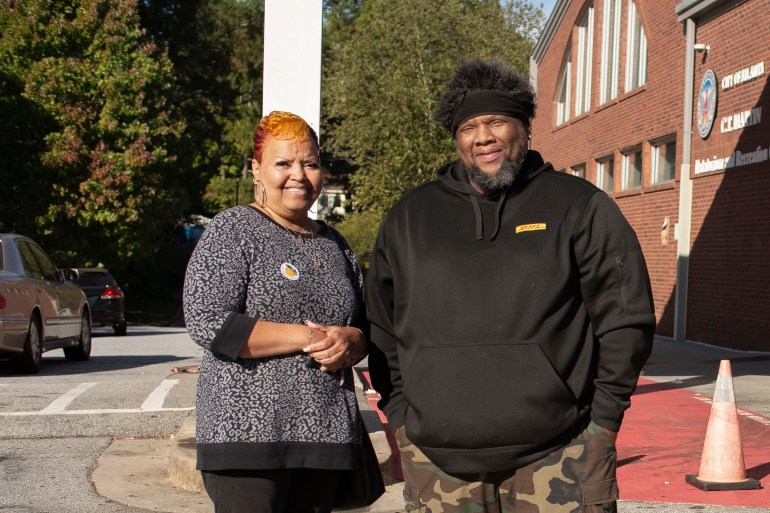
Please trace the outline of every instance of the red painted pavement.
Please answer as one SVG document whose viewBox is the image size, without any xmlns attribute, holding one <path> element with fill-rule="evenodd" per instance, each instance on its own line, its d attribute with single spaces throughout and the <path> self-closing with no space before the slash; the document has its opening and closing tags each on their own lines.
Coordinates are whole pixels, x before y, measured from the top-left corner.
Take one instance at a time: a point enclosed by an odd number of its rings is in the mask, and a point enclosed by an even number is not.
<svg viewBox="0 0 770 513">
<path fill-rule="evenodd" d="M 767 485 L 767 477 L 770 472 L 770 419 L 739 409 L 739 422 L 747 475 L 761 481 L 763 488 L 758 490 L 724 491 L 703 491 L 686 483 L 684 479 L 687 474 L 698 474 L 703 445 L 711 407 L 708 397 L 666 384 L 640 379 L 638 388 L 632 399 L 632 406 L 627 412 L 617 441 L 618 455 L 618 482 L 623 500 L 743 506 L 770 507 L 770 489 Z"/>
<path fill-rule="evenodd" d="M 770 488 L 767 477 L 770 473 L 770 419 L 739 409 L 739 421 L 747 475 L 762 482 L 762 489 L 733 491 L 702 491 L 686 483 L 685 475 L 698 473 L 704 439 L 711 408 L 709 397 L 663 383 L 640 379 L 637 390 L 632 399 L 632 406 L 627 412 L 617 441 L 618 457 L 618 481 L 622 500 L 634 501 L 684 503 L 711 505 L 770 507 Z M 380 394 L 368 393 L 367 398 L 372 410 L 376 411 L 382 421 L 393 454 L 392 467 L 394 478 L 401 479 L 400 462 L 397 447 L 384 415 L 376 406 Z M 368 371 L 357 370 L 365 389 L 372 389 Z"/>
</svg>

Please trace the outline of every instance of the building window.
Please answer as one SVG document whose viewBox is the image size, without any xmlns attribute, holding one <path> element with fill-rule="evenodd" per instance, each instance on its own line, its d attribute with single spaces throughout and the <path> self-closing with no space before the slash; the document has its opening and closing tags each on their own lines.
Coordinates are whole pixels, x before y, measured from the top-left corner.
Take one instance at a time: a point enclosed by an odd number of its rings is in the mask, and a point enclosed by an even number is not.
<svg viewBox="0 0 770 513">
<path fill-rule="evenodd" d="M 622 0 L 605 0 L 604 7 L 602 45 L 601 88 L 600 93 L 600 103 L 604 103 L 617 97 L 618 93 L 619 60 L 620 52 L 620 25 Z"/>
<path fill-rule="evenodd" d="M 644 30 L 635 4 L 633 0 L 629 0 L 628 7 L 629 20 L 627 30 L 626 68 L 625 87 L 626 92 L 630 91 L 646 83 L 647 75 L 647 42 Z"/>
<path fill-rule="evenodd" d="M 562 70 L 558 92 L 556 120 L 557 125 L 562 124 L 568 121 L 570 117 L 571 79 L 571 48 L 567 47 L 567 57 Z"/>
<path fill-rule="evenodd" d="M 670 140 L 653 145 L 651 151 L 651 181 L 655 184 L 664 182 L 674 180 L 675 176 L 676 148 L 676 140 Z"/>
<path fill-rule="evenodd" d="M 589 6 L 577 26 L 577 43 L 578 47 L 577 56 L 577 71 L 575 109 L 575 114 L 580 115 L 590 110 L 591 85 L 592 69 L 592 52 L 593 42 L 594 20 L 593 6 Z"/>
<path fill-rule="evenodd" d="M 641 148 L 638 148 L 623 154 L 622 159 L 622 190 L 626 190 L 641 187 L 642 183 L 642 155 Z"/>
<path fill-rule="evenodd" d="M 614 192 L 614 160 L 612 156 L 597 160 L 597 178 L 596 185 L 608 194 Z"/>
<path fill-rule="evenodd" d="M 586 176 L 586 168 L 585 164 L 577 164 L 579 165 L 572 166 L 570 170 L 570 174 L 583 178 L 587 177 Z"/>
</svg>

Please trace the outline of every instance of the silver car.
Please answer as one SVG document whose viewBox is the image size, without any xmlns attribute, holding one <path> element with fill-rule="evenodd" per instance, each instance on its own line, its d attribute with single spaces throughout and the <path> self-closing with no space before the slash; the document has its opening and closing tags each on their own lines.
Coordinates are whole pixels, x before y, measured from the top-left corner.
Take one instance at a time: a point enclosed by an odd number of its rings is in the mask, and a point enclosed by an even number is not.
<svg viewBox="0 0 770 513">
<path fill-rule="evenodd" d="M 85 294 L 72 280 L 78 275 L 72 269 L 58 269 L 49 256 L 32 239 L 16 234 L 0 234 L 0 357 L 10 358 L 19 372 L 36 373 L 41 369 L 42 352 L 63 347 L 66 360 L 77 361 L 88 360 L 91 352 L 91 322 L 89 306 Z"/>
</svg>

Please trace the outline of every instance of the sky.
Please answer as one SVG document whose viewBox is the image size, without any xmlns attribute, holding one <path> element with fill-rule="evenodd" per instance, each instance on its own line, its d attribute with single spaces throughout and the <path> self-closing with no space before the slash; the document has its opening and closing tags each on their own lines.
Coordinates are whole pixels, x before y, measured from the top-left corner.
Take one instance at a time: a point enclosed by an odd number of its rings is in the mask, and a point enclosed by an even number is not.
<svg viewBox="0 0 770 513">
<path fill-rule="evenodd" d="M 552 10 L 557 0 L 530 0 L 532 4 L 537 5 L 542 4 L 542 9 L 547 19 L 549 17 Z"/>
</svg>

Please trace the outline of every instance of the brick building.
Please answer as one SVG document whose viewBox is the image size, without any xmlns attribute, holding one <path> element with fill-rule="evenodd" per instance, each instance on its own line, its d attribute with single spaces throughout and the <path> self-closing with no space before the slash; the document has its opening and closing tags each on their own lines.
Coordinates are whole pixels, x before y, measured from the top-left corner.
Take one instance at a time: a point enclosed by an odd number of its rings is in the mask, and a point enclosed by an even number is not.
<svg viewBox="0 0 770 513">
<path fill-rule="evenodd" d="M 743 349 L 770 350 L 770 82 L 770 3 L 761 0 L 558 0 L 531 57 L 531 78 L 536 87 L 539 104 L 532 131 L 532 146 L 558 169 L 585 177 L 612 195 L 638 234 L 650 272 L 660 335 Z"/>
</svg>

